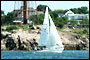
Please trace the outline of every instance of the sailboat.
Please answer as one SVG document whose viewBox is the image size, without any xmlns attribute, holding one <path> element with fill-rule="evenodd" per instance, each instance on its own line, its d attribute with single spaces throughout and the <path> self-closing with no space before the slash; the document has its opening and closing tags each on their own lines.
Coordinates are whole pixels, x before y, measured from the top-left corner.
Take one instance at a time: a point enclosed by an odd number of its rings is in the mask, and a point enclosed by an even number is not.
<svg viewBox="0 0 90 60">
<path fill-rule="evenodd" d="M 43 52 L 46 51 L 51 52 L 55 52 L 62 53 L 62 52 L 64 49 L 64 47 L 61 40 L 59 35 L 54 24 L 54 22 L 53 22 L 51 17 L 49 13 L 48 12 L 48 7 L 46 7 L 45 18 L 44 19 L 43 26 L 41 32 L 40 39 L 38 45 L 39 46 L 45 46 L 46 48 L 42 50 Z"/>
</svg>

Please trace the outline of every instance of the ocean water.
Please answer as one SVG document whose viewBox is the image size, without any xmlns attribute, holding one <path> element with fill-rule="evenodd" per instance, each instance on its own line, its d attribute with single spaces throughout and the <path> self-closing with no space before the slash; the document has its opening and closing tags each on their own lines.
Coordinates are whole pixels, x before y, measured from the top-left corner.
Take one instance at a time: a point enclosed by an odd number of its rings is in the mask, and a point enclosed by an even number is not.
<svg viewBox="0 0 90 60">
<path fill-rule="evenodd" d="M 8 51 L 1 51 L 1 59 L 89 59 L 89 50 L 65 50 L 61 53 L 45 52 L 41 52 L 33 51 L 19 51 L 21 50 L 13 51 L 15 50 L 10 51 L 6 50 Z"/>
</svg>

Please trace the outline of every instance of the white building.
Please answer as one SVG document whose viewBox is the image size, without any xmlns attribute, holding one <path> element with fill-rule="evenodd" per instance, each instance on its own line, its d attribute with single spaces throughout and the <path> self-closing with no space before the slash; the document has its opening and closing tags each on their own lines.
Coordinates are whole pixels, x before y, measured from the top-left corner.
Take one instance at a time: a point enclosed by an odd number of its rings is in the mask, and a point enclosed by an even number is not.
<svg viewBox="0 0 90 60">
<path fill-rule="evenodd" d="M 62 14 L 58 14 L 59 17 L 65 16 L 68 17 L 68 20 L 78 20 L 89 19 L 89 14 L 75 14 L 70 10 L 68 11 L 63 15 Z"/>
</svg>

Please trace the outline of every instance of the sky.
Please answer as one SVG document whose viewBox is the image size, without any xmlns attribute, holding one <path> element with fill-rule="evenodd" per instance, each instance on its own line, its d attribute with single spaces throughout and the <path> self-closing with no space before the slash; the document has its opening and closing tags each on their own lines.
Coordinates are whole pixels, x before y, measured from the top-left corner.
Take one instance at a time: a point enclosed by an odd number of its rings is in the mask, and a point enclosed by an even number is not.
<svg viewBox="0 0 90 60">
<path fill-rule="evenodd" d="M 41 5 L 45 5 L 49 6 L 49 8 L 53 11 L 54 10 L 58 10 L 62 9 L 62 10 L 74 8 L 78 8 L 84 6 L 88 7 L 88 11 L 89 9 L 89 1 L 35 1 L 37 2 L 33 1 L 31 2 L 30 0 L 28 5 L 29 7 L 33 7 L 35 10 L 37 6 L 41 4 Z M 1 10 L 3 10 L 6 15 L 7 13 L 13 11 L 15 9 L 19 9 L 22 4 L 23 4 L 22 1 L 15 1 L 17 2 L 13 1 L 1 1 Z"/>
</svg>

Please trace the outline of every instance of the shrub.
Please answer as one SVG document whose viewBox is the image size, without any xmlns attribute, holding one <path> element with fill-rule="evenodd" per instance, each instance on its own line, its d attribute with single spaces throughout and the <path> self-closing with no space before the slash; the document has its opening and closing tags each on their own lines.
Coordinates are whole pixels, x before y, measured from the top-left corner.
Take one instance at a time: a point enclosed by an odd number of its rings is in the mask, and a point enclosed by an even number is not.
<svg viewBox="0 0 90 60">
<path fill-rule="evenodd" d="M 6 31 L 14 30 L 19 29 L 19 27 L 15 25 L 11 25 L 13 26 L 8 26 L 6 27 Z"/>
<path fill-rule="evenodd" d="M 82 34 L 88 34 L 88 30 L 84 29 L 82 32 L 84 33 Z"/>
<path fill-rule="evenodd" d="M 62 23 L 58 23 L 57 27 L 62 28 L 63 28 L 64 24 Z"/>
<path fill-rule="evenodd" d="M 82 29 L 81 31 L 77 32 L 77 35 L 80 37 L 84 36 L 89 37 L 89 33 L 88 29 Z"/>
</svg>

